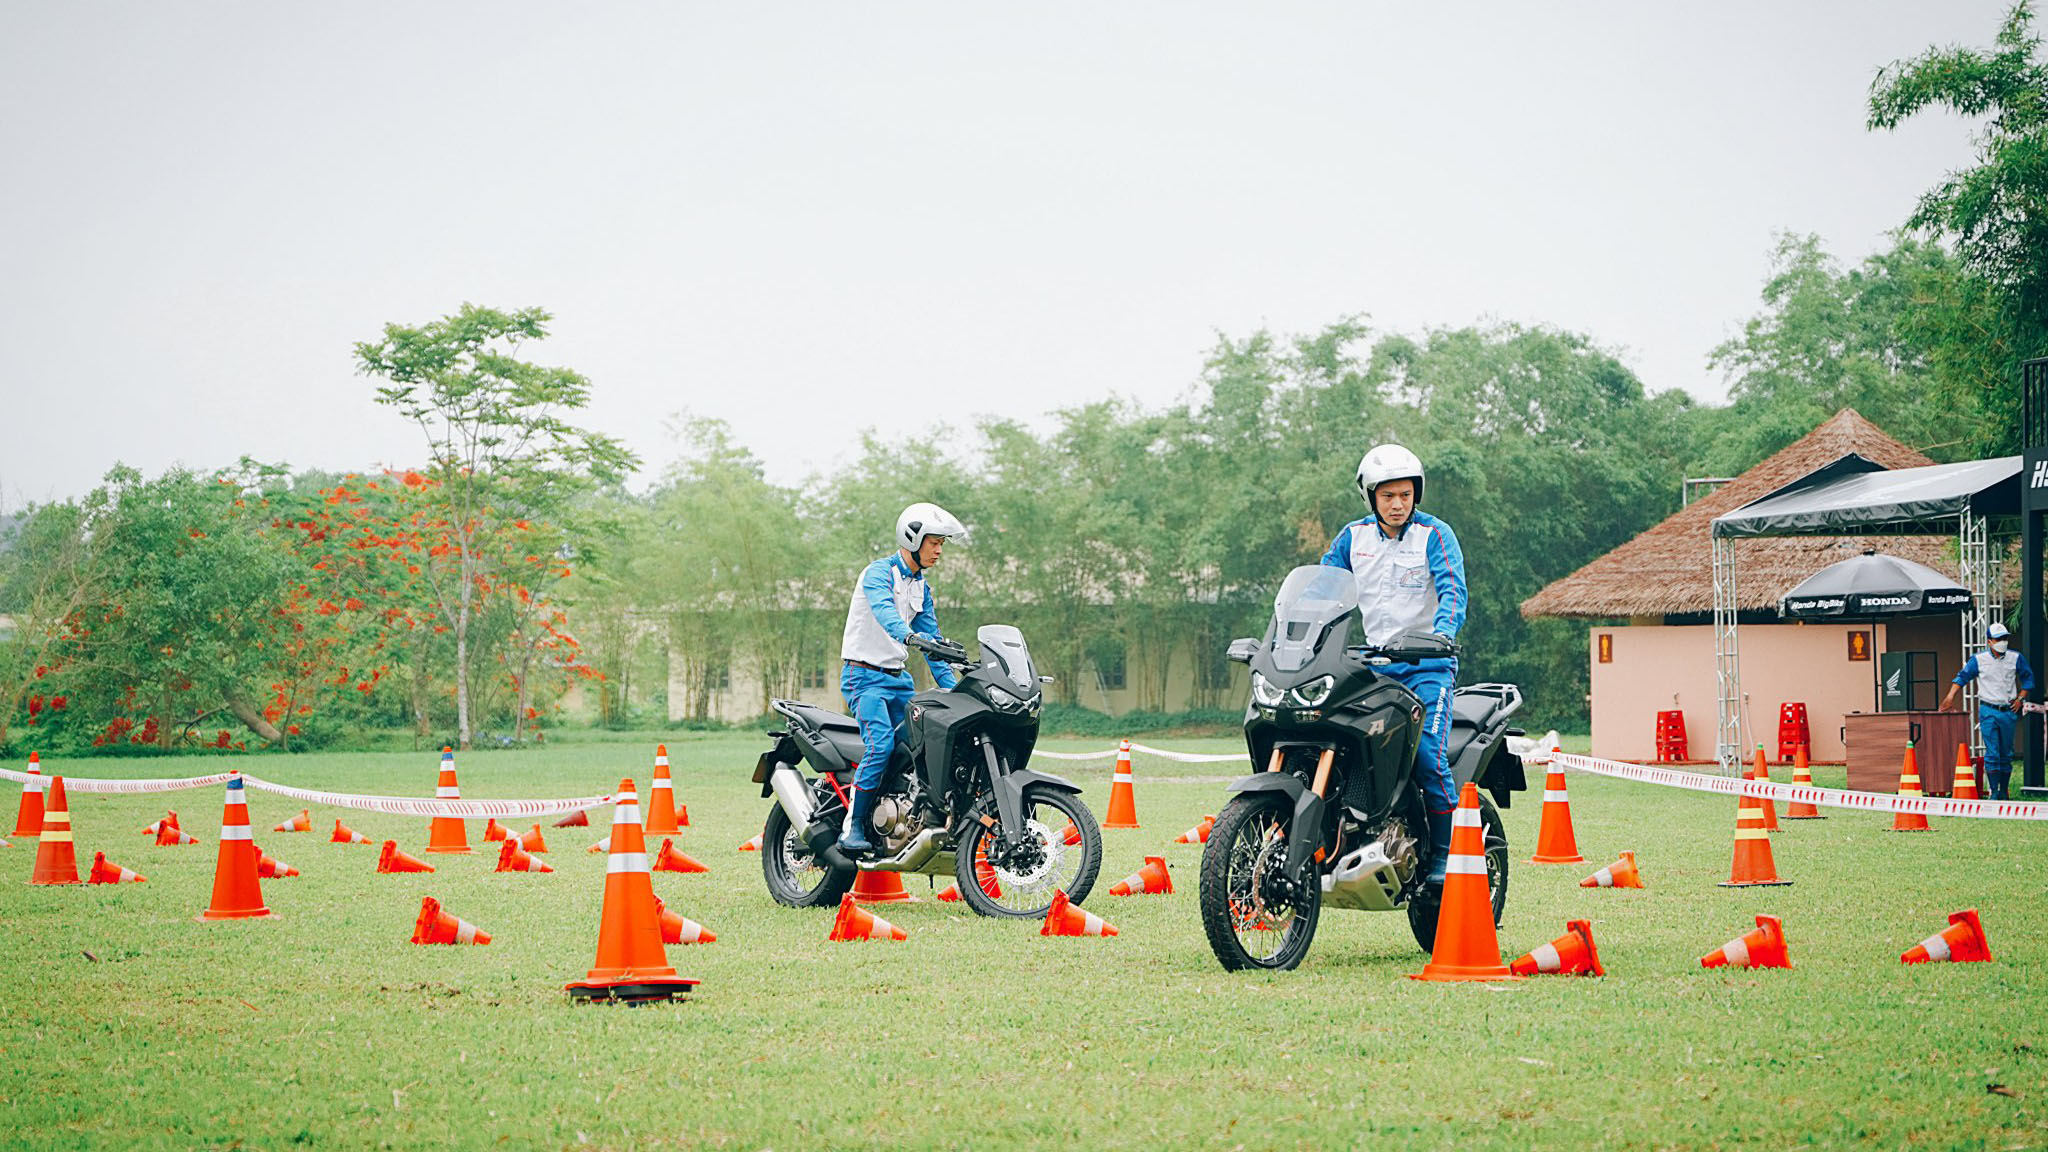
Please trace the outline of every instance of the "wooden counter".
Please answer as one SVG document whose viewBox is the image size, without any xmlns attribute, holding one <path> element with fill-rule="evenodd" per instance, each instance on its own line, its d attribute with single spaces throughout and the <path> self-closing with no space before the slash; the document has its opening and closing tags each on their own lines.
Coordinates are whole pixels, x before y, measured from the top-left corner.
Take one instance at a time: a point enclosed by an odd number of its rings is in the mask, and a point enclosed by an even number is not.
<svg viewBox="0 0 2048 1152">
<path fill-rule="evenodd" d="M 1965 712 L 1917 712 L 1851 713 L 1844 717 L 1847 785 L 1851 790 L 1896 794 L 1906 743 L 1916 733 L 1915 749 L 1922 790 L 1925 794 L 1947 796 L 1952 788 L 1957 744 L 1969 741 L 1970 727 Z"/>
</svg>

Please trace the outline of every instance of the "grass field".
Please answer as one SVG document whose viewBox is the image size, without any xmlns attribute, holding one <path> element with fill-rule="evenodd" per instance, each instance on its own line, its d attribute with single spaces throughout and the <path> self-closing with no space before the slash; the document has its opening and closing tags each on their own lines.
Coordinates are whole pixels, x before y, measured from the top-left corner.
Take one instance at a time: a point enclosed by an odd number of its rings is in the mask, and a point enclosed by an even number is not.
<svg viewBox="0 0 2048 1152">
<path fill-rule="evenodd" d="M 908 880 L 920 902 L 880 910 L 911 933 L 907 944 L 826 944 L 829 914 L 780 909 L 764 894 L 756 855 L 737 853 L 767 808 L 746 777 L 759 739 L 722 734 L 667 737 L 693 823 L 678 840 L 713 873 L 654 877 L 663 899 L 719 934 L 716 944 L 668 949 L 672 964 L 704 982 L 689 1002 L 639 1009 L 571 1006 L 561 988 L 593 960 L 605 858 L 583 852 L 606 828 L 547 830 L 554 875 L 497 875 L 490 854 L 432 857 L 436 875 L 374 875 L 375 849 L 325 843 L 335 812 L 315 810 L 316 835 L 265 834 L 299 806 L 252 790 L 258 844 L 305 874 L 263 886 L 272 920 L 195 924 L 209 896 L 220 789 L 134 798 L 71 795 L 82 866 L 96 849 L 148 876 L 146 885 L 29 888 L 33 840 L 0 852 L 6 1012 L 0 1022 L 0 1146 L 28 1148 L 878 1148 L 1012 1145 L 1067 1148 L 1618 1147 L 2048 1147 L 2048 828 L 1938 819 L 1932 835 L 1892 835 L 1886 818 L 1854 814 L 1787 826 L 1772 842 L 1787 888 L 1725 890 L 1734 807 L 1723 798 L 1580 776 L 1570 781 L 1583 866 L 1531 866 L 1542 779 L 1506 815 L 1516 860 L 1501 945 L 1513 957 L 1590 917 L 1609 976 L 1489 986 L 1410 982 L 1423 963 L 1400 916 L 1329 913 L 1301 971 L 1230 976 L 1208 954 L 1193 895 L 1199 848 L 1169 842 L 1221 802 L 1234 766 L 1137 763 L 1139 831 L 1107 832 L 1103 879 L 1088 905 L 1123 930 L 1117 939 L 1040 938 L 1035 923 L 985 921 Z M 647 776 L 652 740 L 466 756 L 460 778 L 470 798 L 581 795 Z M 244 770 L 282 782 L 336 790 L 432 795 L 433 755 L 245 757 Z M 1697 957 L 1747 929 L 1757 911 L 1784 917 L 1795 971 L 1701 971 Z M 1897 955 L 1966 906 L 1980 908 L 1997 962 L 1902 967 Z M 414 947 L 406 941 L 423 894 L 495 935 L 490 947 Z M 1118 900 L 1106 892 L 1150 852 L 1173 864 L 1176 895 Z M 1648 890 L 1582 891 L 1576 881 L 1624 848 L 1637 851 Z M 211 760 L 76 764 L 78 775 L 184 776 L 214 769 Z M 351 826 L 419 852 L 426 821 L 347 812 Z M 137 831 L 170 805 L 203 845 L 156 849 Z M 1108 764 L 1073 770 L 1099 814 L 1108 803 Z M 1230 751 L 1230 742 L 1177 740 L 1172 747 Z"/>
</svg>

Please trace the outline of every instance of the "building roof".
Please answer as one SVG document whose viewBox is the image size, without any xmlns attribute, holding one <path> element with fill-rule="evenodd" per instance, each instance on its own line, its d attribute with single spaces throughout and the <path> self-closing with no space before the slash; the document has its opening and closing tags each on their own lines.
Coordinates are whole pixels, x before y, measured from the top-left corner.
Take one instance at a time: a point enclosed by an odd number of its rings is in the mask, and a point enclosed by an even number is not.
<svg viewBox="0 0 2048 1152">
<path fill-rule="evenodd" d="M 1925 467 L 1934 461 L 1888 436 L 1852 409 L 1843 409 L 1804 437 L 1626 543 L 1540 590 L 1519 606 L 1524 617 L 1608 618 L 1713 612 L 1712 525 L 1714 518 L 1758 499 L 1850 454 L 1859 455 L 1888 469 Z M 1820 568 L 1874 547 L 1953 575 L 1957 572 L 1948 536 L 1905 536 L 1872 541 L 1861 537 L 1782 537 L 1742 540 L 1736 546 L 1738 608 L 1776 610 L 1785 592 Z"/>
</svg>

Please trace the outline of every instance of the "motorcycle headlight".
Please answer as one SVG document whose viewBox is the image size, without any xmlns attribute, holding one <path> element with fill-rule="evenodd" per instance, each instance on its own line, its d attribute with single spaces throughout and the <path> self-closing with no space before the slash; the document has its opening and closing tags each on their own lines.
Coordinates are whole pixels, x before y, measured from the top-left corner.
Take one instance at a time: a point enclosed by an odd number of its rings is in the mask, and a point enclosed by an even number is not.
<svg viewBox="0 0 2048 1152">
<path fill-rule="evenodd" d="M 1006 712 L 1019 711 L 1025 707 L 1025 701 L 999 687 L 990 685 L 988 689 L 988 694 L 992 704 L 999 710 Z"/>
<path fill-rule="evenodd" d="M 1289 695 L 1295 704 L 1302 707 L 1312 708 L 1319 707 L 1329 699 L 1334 685 L 1334 676 L 1326 675 L 1298 686 L 1290 691 Z"/>
<path fill-rule="evenodd" d="M 1281 703 L 1284 691 L 1276 687 L 1261 674 L 1255 671 L 1252 676 L 1252 693 L 1255 703 L 1265 707 L 1276 707 Z"/>
</svg>

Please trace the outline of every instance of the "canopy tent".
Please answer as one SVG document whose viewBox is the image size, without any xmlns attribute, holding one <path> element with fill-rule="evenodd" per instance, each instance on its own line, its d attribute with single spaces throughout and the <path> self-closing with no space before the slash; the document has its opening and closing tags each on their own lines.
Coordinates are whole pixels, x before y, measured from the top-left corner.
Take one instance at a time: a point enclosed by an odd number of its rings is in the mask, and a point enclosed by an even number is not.
<svg viewBox="0 0 2048 1152">
<path fill-rule="evenodd" d="M 1736 607 L 1736 543 L 1739 538 L 1800 535 L 1930 534 L 1953 529 L 1959 537 L 1963 586 L 1972 594 L 1979 611 L 1961 615 L 1964 651 L 1973 645 L 1979 624 L 2002 617 L 2002 607 L 1991 599 L 1988 517 L 2019 513 L 2021 456 L 1889 471 L 1860 455 L 1844 456 L 1713 520 L 1714 628 L 1718 683 L 1717 758 L 1723 772 L 1736 773 L 1747 738 L 1741 686 Z M 1966 698 L 1966 709 L 1974 711 L 1974 684 Z"/>
</svg>

